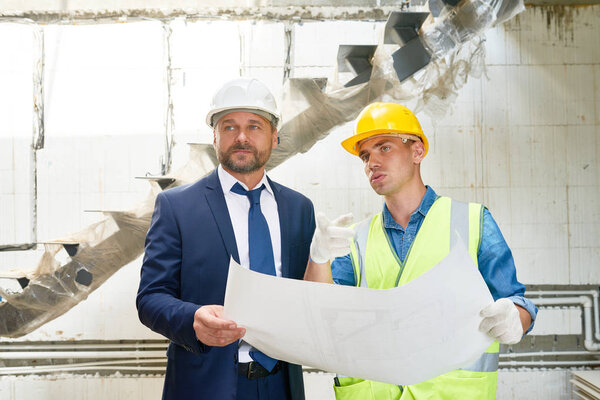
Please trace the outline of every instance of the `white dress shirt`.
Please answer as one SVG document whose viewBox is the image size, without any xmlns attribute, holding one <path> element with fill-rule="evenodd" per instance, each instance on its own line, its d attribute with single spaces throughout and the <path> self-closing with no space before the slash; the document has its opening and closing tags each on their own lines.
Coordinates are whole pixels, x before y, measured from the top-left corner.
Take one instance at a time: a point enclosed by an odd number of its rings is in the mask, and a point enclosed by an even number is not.
<svg viewBox="0 0 600 400">
<path fill-rule="evenodd" d="M 219 165 L 217 169 L 219 179 L 224 195 L 235 237 L 240 263 L 244 268 L 250 268 L 249 255 L 248 216 L 250 207 L 250 203 L 247 196 L 238 194 L 231 191 L 231 189 L 238 182 L 245 190 L 249 190 L 249 188 L 226 171 Z M 261 210 L 266 220 L 269 229 L 273 251 L 274 260 L 276 275 L 282 277 L 281 266 L 281 239 L 280 224 L 277 204 L 271 187 L 270 186 L 265 173 L 260 181 L 254 189 L 260 187 L 263 183 L 266 187 L 261 191 L 260 202 Z M 252 361 L 248 353 L 252 347 L 243 341 L 241 341 L 239 351 L 239 362 L 248 362 Z"/>
</svg>

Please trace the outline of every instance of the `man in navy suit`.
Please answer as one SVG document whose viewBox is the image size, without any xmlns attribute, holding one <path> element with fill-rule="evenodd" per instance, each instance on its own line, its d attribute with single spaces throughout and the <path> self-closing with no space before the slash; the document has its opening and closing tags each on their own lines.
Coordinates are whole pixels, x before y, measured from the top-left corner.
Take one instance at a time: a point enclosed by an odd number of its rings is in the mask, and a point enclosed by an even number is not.
<svg viewBox="0 0 600 400">
<path fill-rule="evenodd" d="M 141 280 L 136 302 L 140 319 L 146 326 L 172 340 L 167 351 L 168 361 L 162 399 L 184 400 L 189 399 L 255 399 L 260 400 L 305 399 L 301 367 L 269 358 L 243 341 L 245 330 L 223 316 L 223 306 L 230 256 L 245 267 L 256 269 L 256 248 L 268 248 L 261 255 L 260 264 L 271 265 L 271 274 L 296 279 L 303 279 L 315 225 L 313 205 L 306 197 L 269 179 L 265 172 L 265 165 L 278 142 L 277 131 L 279 116 L 273 96 L 263 84 L 255 79 L 238 79 L 225 84 L 216 94 L 206 120 L 214 131 L 214 144 L 220 164 L 212 173 L 195 183 L 165 191 L 158 195 L 150 228 L 147 234 Z M 260 234 L 253 231 L 257 215 L 262 222 Z M 253 205 L 249 191 L 258 194 Z"/>
</svg>

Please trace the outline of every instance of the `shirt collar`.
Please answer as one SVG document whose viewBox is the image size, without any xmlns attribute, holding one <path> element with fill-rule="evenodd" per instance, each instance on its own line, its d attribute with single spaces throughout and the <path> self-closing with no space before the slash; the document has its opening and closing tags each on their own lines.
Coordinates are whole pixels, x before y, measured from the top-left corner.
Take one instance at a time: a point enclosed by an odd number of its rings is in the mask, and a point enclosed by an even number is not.
<svg viewBox="0 0 600 400">
<path fill-rule="evenodd" d="M 222 187 L 224 193 L 230 192 L 235 183 L 239 183 L 246 191 L 248 188 L 244 183 L 239 181 L 233 176 L 224 169 L 220 163 L 217 169 L 218 177 Z M 273 191 L 268 181 L 267 176 L 265 171 L 261 180 L 256 187 L 257 188 L 264 184 L 267 191 L 273 196 Z"/>
<path fill-rule="evenodd" d="M 416 210 L 410 215 L 412 220 L 412 216 L 418 213 L 425 217 L 427 213 L 437 198 L 438 197 L 434 190 L 430 186 L 426 186 L 426 192 L 420 204 Z M 385 203 L 384 202 L 383 215 L 383 222 L 385 228 L 389 228 L 396 229 L 404 231 L 404 228 L 394 220 L 392 216 Z"/>
</svg>

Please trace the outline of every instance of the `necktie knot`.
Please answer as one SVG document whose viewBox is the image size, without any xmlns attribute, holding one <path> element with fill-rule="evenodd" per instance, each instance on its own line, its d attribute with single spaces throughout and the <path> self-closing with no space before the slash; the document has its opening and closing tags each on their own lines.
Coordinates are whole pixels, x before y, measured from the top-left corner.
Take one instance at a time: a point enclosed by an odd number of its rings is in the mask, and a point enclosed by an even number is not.
<svg viewBox="0 0 600 400">
<path fill-rule="evenodd" d="M 239 182 L 236 182 L 231 189 L 231 191 L 238 194 L 247 196 L 251 205 L 260 205 L 260 196 L 262 191 L 265 187 L 264 183 L 258 188 L 251 190 L 247 190 L 243 188 Z"/>
</svg>

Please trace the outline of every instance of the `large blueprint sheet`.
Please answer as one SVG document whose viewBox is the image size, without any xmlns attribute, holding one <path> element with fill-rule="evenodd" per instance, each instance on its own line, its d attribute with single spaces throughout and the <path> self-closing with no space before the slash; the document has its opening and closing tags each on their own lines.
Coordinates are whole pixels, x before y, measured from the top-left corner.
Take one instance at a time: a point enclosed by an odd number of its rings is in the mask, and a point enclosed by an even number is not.
<svg viewBox="0 0 600 400">
<path fill-rule="evenodd" d="M 260 274 L 246 269 L 231 260 L 225 298 L 225 316 L 246 328 L 245 341 L 272 357 L 294 363 L 313 367 L 343 375 L 401 385 L 417 383 L 469 364 L 477 359 L 493 341 L 487 335 L 478 331 L 481 309 L 493 301 L 491 294 L 463 244 L 459 242 L 441 262 L 422 276 L 399 288 L 379 290 L 293 280 Z"/>
</svg>

